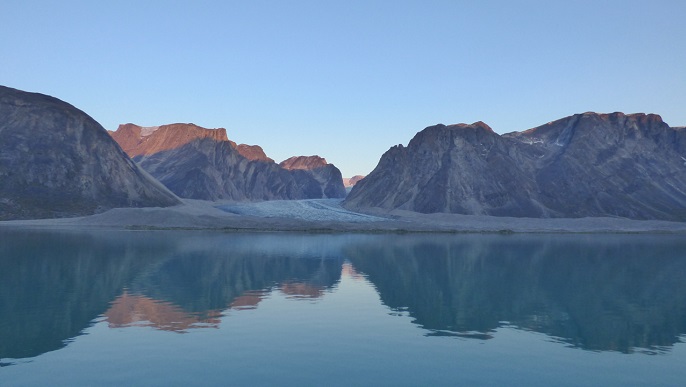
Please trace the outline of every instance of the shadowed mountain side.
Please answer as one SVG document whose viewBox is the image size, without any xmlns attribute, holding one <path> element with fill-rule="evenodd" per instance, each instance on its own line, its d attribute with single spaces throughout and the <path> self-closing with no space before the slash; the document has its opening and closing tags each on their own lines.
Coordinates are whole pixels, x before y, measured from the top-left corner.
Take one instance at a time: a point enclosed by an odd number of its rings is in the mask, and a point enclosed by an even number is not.
<svg viewBox="0 0 686 387">
<path fill-rule="evenodd" d="M 535 175 L 538 189 L 538 200 L 545 206 L 564 216 L 574 217 L 612 215 L 636 219 L 686 220 L 686 155 L 680 145 L 686 141 L 686 132 L 672 129 L 657 115 L 612 113 L 608 114 L 584 113 L 562 119 L 519 133 L 512 133 L 503 136 L 516 141 L 519 153 L 525 156 L 527 161 L 524 165 L 531 170 L 530 175 Z"/>
<path fill-rule="evenodd" d="M 345 201 L 345 207 L 352 209 L 371 207 L 410 210 L 425 213 L 443 212 L 467 214 L 483 214 L 503 216 L 544 216 L 547 212 L 529 194 L 536 189 L 533 177 L 528 176 L 517 167 L 517 160 L 510 155 L 507 143 L 486 124 L 479 122 L 471 125 L 436 126 L 427 128 L 416 135 L 407 147 L 396 145 L 383 155 L 377 167 L 370 174 L 355 185 Z"/>
<path fill-rule="evenodd" d="M 307 171 L 288 171 L 271 162 L 247 159 L 241 155 L 226 141 L 218 141 L 206 138 L 192 141 L 178 148 L 157 153 L 141 158 L 138 164 L 180 197 L 196 199 L 213 200 L 229 199 L 236 200 L 264 200 L 321 198 L 324 194 L 321 184 Z"/>
<path fill-rule="evenodd" d="M 239 200 L 305 199 L 326 198 L 341 198 L 345 196 L 340 170 L 323 160 L 323 164 L 312 168 L 282 168 L 267 157 L 261 147 L 235 143 L 227 138 L 226 129 L 206 129 L 193 124 L 174 124 L 155 127 L 142 127 L 132 124 L 120 125 L 116 132 L 110 132 L 112 136 L 137 163 L 179 196 L 193 199 L 216 200 L 224 199 Z M 307 160 L 311 157 L 300 157 Z"/>
<path fill-rule="evenodd" d="M 431 213 L 440 212 L 466 214 L 527 217 L 566 217 L 613 216 L 641 219 L 686 220 L 686 131 L 671 128 L 656 115 L 614 113 L 610 114 L 584 113 L 561 119 L 533 129 L 499 136 L 483 123 L 428 127 L 416 135 L 407 146 L 395 146 L 384 154 L 374 171 L 354 187 L 345 201 L 345 207 L 358 210 L 373 207 Z"/>
<path fill-rule="evenodd" d="M 101 126 L 88 115 L 63 101 L 46 95 L 25 92 L 0 86 L 0 220 L 65 217 L 87 215 L 118 207 L 170 206 L 180 203 L 175 196 L 132 162 Z"/>
<path fill-rule="evenodd" d="M 619 235 L 602 237 L 548 236 L 542 241 L 542 236 L 434 236 L 430 242 L 426 236 L 386 236 L 384 241 L 349 246 L 343 251 L 356 269 L 366 274 L 378 290 L 383 302 L 390 307 L 402 311 L 406 309 L 419 325 L 438 334 L 453 334 L 466 337 L 487 338 L 500 326 L 511 325 L 556 337 L 584 349 L 629 352 L 639 349 L 656 350 L 677 343 L 686 331 L 686 262 L 683 255 L 686 243 L 677 237 L 671 237 L 669 247 L 661 249 L 652 236 L 630 237 Z M 683 248 L 676 250 L 673 243 L 682 244 Z"/>
<path fill-rule="evenodd" d="M 327 163 L 326 159 L 316 156 L 294 156 L 286 160 L 282 161 L 279 165 L 283 168 L 294 172 L 299 170 L 307 172 L 310 175 L 323 187 L 323 198 L 342 198 L 346 196 L 346 192 L 341 173 L 333 164 Z"/>
</svg>

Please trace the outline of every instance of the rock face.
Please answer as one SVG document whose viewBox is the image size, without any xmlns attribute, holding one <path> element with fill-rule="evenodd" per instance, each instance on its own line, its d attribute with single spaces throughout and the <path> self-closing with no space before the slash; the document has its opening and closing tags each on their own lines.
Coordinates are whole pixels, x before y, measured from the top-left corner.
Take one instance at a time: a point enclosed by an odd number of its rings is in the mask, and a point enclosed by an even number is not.
<svg viewBox="0 0 686 387">
<path fill-rule="evenodd" d="M 25 92 L 0 86 L 0 220 L 64 217 L 87 215 L 117 207 L 171 206 L 180 203 L 177 197 L 133 163 L 100 125 L 85 113 L 62 101 L 46 95 Z"/>
<path fill-rule="evenodd" d="M 416 135 L 406 147 L 396 146 L 386 152 L 373 172 L 353 188 L 345 202 L 347 208 L 379 207 L 386 209 L 402 209 L 426 213 L 440 212 L 527 217 L 568 217 L 613 216 L 642 219 L 686 220 L 686 131 L 669 127 L 658 115 L 613 113 L 609 114 L 585 113 L 568 117 L 522 132 L 515 132 L 500 136 L 483 123 L 428 127 Z"/>
<path fill-rule="evenodd" d="M 246 158 L 250 160 L 257 160 L 261 161 L 274 162 L 271 158 L 267 157 L 265 153 L 261 147 L 257 145 L 238 144 L 235 147 L 239 153 Z"/>
<path fill-rule="evenodd" d="M 341 173 L 333 164 L 329 164 L 324 158 L 315 155 L 313 156 L 295 156 L 283 161 L 279 165 L 283 168 L 289 170 L 297 174 L 301 174 L 305 173 L 311 175 L 323 188 L 323 196 L 327 198 L 340 198 L 345 197 L 346 192 Z"/>
<path fill-rule="evenodd" d="M 361 180 L 366 176 L 360 175 L 356 175 L 350 178 L 343 178 L 344 186 L 347 187 L 345 188 L 352 187 L 357 184 L 360 180 Z"/>
<path fill-rule="evenodd" d="M 323 158 L 316 155 L 312 156 L 294 156 L 282 161 L 279 165 L 286 169 L 293 170 L 313 170 L 319 168 L 324 167 L 328 165 L 327 161 Z"/>
<path fill-rule="evenodd" d="M 193 124 L 177 124 L 149 127 L 143 127 L 129 123 L 128 124 L 120 125 L 116 132 L 110 132 L 112 137 L 130 157 L 134 159 L 147 156 L 161 152 L 176 149 L 194 140 L 206 138 L 212 139 L 216 141 L 228 141 L 225 128 L 221 128 L 209 130 Z"/>
<path fill-rule="evenodd" d="M 333 197 L 344 197 L 329 186 L 335 185 L 335 174 L 338 173 L 338 183 L 342 189 L 341 173 L 333 165 L 329 165 L 320 172 L 297 169 L 291 170 L 281 167 L 266 156 L 260 146 L 237 145 L 227 138 L 225 129 L 207 129 L 191 124 L 174 124 L 151 128 L 145 128 L 131 124 L 121 126 L 111 135 L 133 159 L 142 167 L 180 197 L 208 200 L 256 200 L 301 199 Z M 331 179 L 324 179 L 325 173 L 331 174 Z"/>
</svg>

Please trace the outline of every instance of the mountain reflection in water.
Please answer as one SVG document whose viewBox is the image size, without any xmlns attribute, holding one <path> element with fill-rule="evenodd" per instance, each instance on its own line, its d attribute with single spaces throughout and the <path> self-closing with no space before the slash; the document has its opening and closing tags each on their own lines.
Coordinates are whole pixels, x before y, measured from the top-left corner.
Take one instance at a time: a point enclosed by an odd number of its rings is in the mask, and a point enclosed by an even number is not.
<svg viewBox="0 0 686 387">
<path fill-rule="evenodd" d="M 686 330 L 686 241 L 678 236 L 612 235 L 316 235 L 294 234 L 222 234 L 191 232 L 94 232 L 18 230 L 0 230 L 0 360 L 31 357 L 60 348 L 102 318 L 112 328 L 138 326 L 180 332 L 198 328 L 218 328 L 231 311 L 259 308 L 260 302 L 275 292 L 292 299 L 315 300 L 334 291 L 342 276 L 365 278 L 373 284 L 383 303 L 399 314 L 408 314 L 430 335 L 450 335 L 487 340 L 503 325 L 539 332 L 578 348 L 605 351 L 662 351 L 676 343 Z"/>
<path fill-rule="evenodd" d="M 679 236 L 613 235 L 590 236 L 584 235 L 434 237 L 413 235 L 404 237 L 390 236 L 380 237 L 372 242 L 346 246 L 345 255 L 359 271 L 366 273 L 387 306 L 399 310 L 407 310 L 417 323 L 434 334 L 453 334 L 487 339 L 499 326 L 511 326 L 543 333 L 577 347 L 593 350 L 611 350 L 629 353 L 636 349 L 657 350 L 673 345 L 686 330 L 686 242 Z"/>
</svg>

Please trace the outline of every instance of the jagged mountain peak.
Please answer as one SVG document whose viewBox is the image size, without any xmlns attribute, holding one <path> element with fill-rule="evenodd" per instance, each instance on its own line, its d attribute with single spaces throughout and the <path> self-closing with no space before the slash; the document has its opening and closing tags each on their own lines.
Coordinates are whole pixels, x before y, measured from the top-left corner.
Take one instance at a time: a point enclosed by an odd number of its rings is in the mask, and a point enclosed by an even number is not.
<svg viewBox="0 0 686 387">
<path fill-rule="evenodd" d="M 347 208 L 377 207 L 387 209 L 404 209 L 427 213 L 436 212 L 534 217 L 618 216 L 639 219 L 686 220 L 686 170 L 685 166 L 686 131 L 671 128 L 656 114 L 593 113 L 589 112 L 562 118 L 529 130 L 498 135 L 480 125 L 438 125 L 427 128 L 416 134 L 407 147 L 393 147 L 385 153 L 372 173 L 354 187 L 345 202 Z"/>
</svg>

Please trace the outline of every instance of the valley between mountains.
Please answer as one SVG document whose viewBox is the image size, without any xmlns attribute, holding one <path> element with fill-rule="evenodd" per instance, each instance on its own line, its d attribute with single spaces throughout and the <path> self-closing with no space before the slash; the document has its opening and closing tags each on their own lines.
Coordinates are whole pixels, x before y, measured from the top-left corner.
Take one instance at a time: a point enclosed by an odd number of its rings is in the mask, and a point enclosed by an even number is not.
<svg viewBox="0 0 686 387">
<path fill-rule="evenodd" d="M 367 175 L 344 179 L 337 167 L 318 155 L 292 157 L 277 163 L 257 145 L 237 144 L 228 138 L 225 128 L 212 129 L 181 123 L 144 127 L 129 123 L 110 133 L 77 107 L 50 96 L 0 86 L 0 226 L 67 227 L 170 228 L 281 231 L 556 232 L 686 232 L 686 128 L 669 126 L 656 114 L 592 113 L 575 114 L 528 130 L 499 135 L 484 123 L 430 126 L 417 133 L 407 146 L 393 146 L 382 156 L 376 168 Z"/>
</svg>

